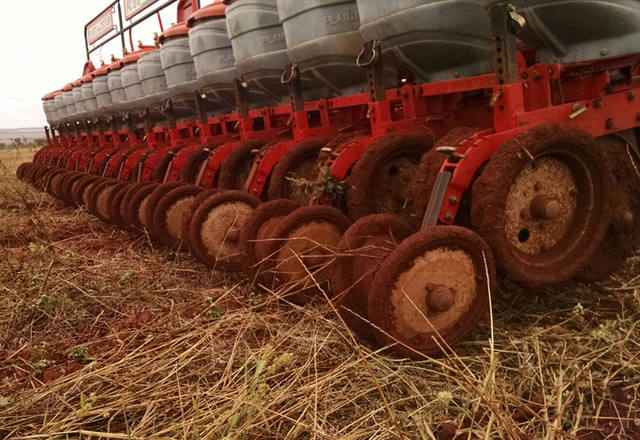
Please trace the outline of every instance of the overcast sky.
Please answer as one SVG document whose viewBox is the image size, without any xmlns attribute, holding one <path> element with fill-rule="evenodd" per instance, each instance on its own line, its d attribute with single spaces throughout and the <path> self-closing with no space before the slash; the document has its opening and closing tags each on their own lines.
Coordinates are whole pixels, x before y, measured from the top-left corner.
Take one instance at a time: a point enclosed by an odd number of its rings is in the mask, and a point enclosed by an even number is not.
<svg viewBox="0 0 640 440">
<path fill-rule="evenodd" d="M 42 107 L 42 96 L 78 79 L 81 75 L 86 58 L 84 42 L 84 25 L 109 4 L 111 0 L 31 0 L 23 2 L 0 0 L 0 16 L 4 17 L 0 31 L 0 51 L 2 58 L 0 73 L 0 128 L 15 128 L 44 126 L 46 122 Z M 146 44 L 151 44 L 153 32 L 158 30 L 158 20 L 154 19 L 144 23 L 133 35 L 134 41 L 141 40 Z M 108 62 L 112 53 L 121 56 L 120 44 L 114 44 L 93 56 L 93 60 L 98 68 L 100 58 Z M 170 7 L 163 13 L 165 29 L 176 20 L 175 7 Z M 207 0 L 200 3 L 205 5 L 212 2 Z"/>
</svg>

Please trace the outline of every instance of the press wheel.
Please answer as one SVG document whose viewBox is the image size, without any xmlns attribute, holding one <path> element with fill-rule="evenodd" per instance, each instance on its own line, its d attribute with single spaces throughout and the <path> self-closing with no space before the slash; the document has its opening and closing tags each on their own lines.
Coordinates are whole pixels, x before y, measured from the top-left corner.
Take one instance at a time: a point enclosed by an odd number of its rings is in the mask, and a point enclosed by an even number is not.
<svg viewBox="0 0 640 440">
<path fill-rule="evenodd" d="M 78 207 L 85 206 L 83 196 L 85 191 L 88 187 L 102 177 L 92 174 L 88 174 L 74 182 L 71 188 L 71 198 L 73 206 Z"/>
<path fill-rule="evenodd" d="M 314 184 L 321 168 L 317 162 L 319 152 L 328 141 L 325 139 L 316 139 L 310 141 L 299 143 L 294 145 L 279 159 L 272 172 L 269 182 L 268 196 L 270 200 L 283 199 L 288 199 L 293 200 L 302 205 L 308 205 L 311 200 L 312 188 L 309 184 Z"/>
<path fill-rule="evenodd" d="M 188 205 L 183 214 L 182 219 L 181 233 L 182 243 L 182 248 L 185 250 L 190 250 L 191 248 L 189 240 L 189 231 L 190 225 L 196 210 L 207 199 L 221 190 L 214 188 L 212 189 L 205 189 L 196 195 L 194 200 Z"/>
<path fill-rule="evenodd" d="M 183 239 L 182 227 L 183 223 L 183 216 L 194 201 L 197 195 L 205 189 L 194 185 L 182 185 L 169 191 L 161 197 L 157 203 L 153 212 L 152 231 L 155 238 L 170 248 L 181 248 Z"/>
<path fill-rule="evenodd" d="M 279 221 L 301 206 L 300 204 L 292 200 L 281 199 L 264 202 L 252 211 L 241 229 L 239 246 L 244 258 L 244 271 L 250 279 L 253 279 L 259 274 L 261 266 L 267 256 L 266 251 L 270 244 L 268 240 L 273 232 L 274 228 Z"/>
<path fill-rule="evenodd" d="M 241 143 L 231 151 L 220 167 L 219 174 L 218 187 L 231 190 L 242 190 L 244 187 L 250 173 L 256 155 L 256 151 L 262 143 L 257 144 L 255 141 L 247 141 Z"/>
<path fill-rule="evenodd" d="M 218 192 L 207 199 L 196 209 L 189 228 L 189 242 L 192 253 L 203 263 L 209 267 L 219 270 L 228 271 L 239 271 L 242 267 L 242 255 L 239 248 L 239 236 L 242 226 L 251 213 L 261 202 L 258 198 L 243 191 L 232 190 Z"/>
<path fill-rule="evenodd" d="M 112 191 L 109 195 L 107 202 L 108 208 L 108 213 L 109 221 L 113 224 L 119 227 L 124 229 L 122 216 L 121 211 L 121 205 L 124 198 L 134 186 L 138 185 L 133 182 L 127 181 L 115 191 Z"/>
<path fill-rule="evenodd" d="M 434 142 L 433 134 L 427 130 L 415 133 L 407 132 L 391 133 L 373 142 L 356 162 L 350 175 L 347 179 L 346 199 L 349 216 L 354 220 L 371 214 L 382 213 L 402 214 L 406 213 L 410 184 L 423 154 L 430 150 Z"/>
<path fill-rule="evenodd" d="M 148 197 L 160 184 L 156 183 L 147 183 L 133 190 L 129 198 L 125 197 L 123 200 L 122 206 L 124 213 L 123 218 L 130 230 L 142 230 L 144 227 L 141 221 L 146 209 L 146 201 Z"/>
<path fill-rule="evenodd" d="M 580 278 L 587 281 L 598 281 L 608 277 L 622 267 L 627 258 L 631 256 L 640 244 L 640 175 L 637 170 L 640 169 L 640 159 L 635 158 L 631 149 L 626 140 L 616 136 L 606 136 L 598 140 L 614 178 L 614 186 L 616 190 L 610 195 L 614 200 L 613 204 L 612 219 L 604 239 L 596 252 L 579 273 Z"/>
<path fill-rule="evenodd" d="M 154 227 L 153 223 L 154 219 L 154 212 L 159 202 L 167 193 L 176 188 L 184 186 L 184 184 L 179 182 L 166 182 L 158 185 L 142 202 L 144 209 L 139 219 L 141 224 L 142 224 L 151 238 L 158 240 L 158 238 L 154 234 Z"/>
<path fill-rule="evenodd" d="M 400 216 L 391 214 L 375 214 L 358 219 L 343 235 L 338 246 L 338 256 L 331 269 L 331 289 L 333 299 L 341 315 L 348 326 L 359 336 L 368 340 L 374 340 L 373 331 L 368 321 L 368 296 L 371 289 L 374 276 L 380 269 L 380 265 L 395 249 L 402 240 L 411 235 L 414 231 Z"/>
<path fill-rule="evenodd" d="M 374 334 L 379 343 L 384 346 L 391 345 L 394 352 L 400 356 L 417 357 L 436 354 L 468 338 L 479 321 L 489 313 L 489 294 L 495 291 L 495 268 L 491 248 L 473 231 L 457 226 L 435 226 L 421 231 L 404 240 L 386 259 L 380 266 L 375 276 L 368 297 L 368 315 L 374 327 Z"/>
<path fill-rule="evenodd" d="M 489 244 L 493 250 L 498 265 L 510 278 L 533 284 L 557 283 L 569 280 L 590 260 L 600 245 L 610 223 L 612 208 L 612 177 L 605 158 L 595 140 L 583 132 L 565 129 L 553 124 L 533 128 L 502 145 L 491 157 L 472 189 L 472 226 Z"/>
<path fill-rule="evenodd" d="M 341 237 L 351 224 L 350 219 L 339 210 L 333 207 L 320 205 L 299 208 L 277 223 L 270 238 L 272 239 L 266 253 L 268 257 L 265 264 L 269 271 L 269 276 L 273 278 L 274 288 L 283 295 L 294 301 L 300 301 L 320 294 L 319 288 L 328 291 L 327 283 L 330 276 L 330 267 L 335 258 Z"/>
</svg>

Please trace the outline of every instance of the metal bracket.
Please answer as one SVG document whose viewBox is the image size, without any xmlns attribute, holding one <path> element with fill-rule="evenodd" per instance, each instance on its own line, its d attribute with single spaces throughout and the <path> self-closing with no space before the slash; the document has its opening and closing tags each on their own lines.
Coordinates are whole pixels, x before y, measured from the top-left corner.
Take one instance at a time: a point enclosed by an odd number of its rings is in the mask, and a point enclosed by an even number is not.
<svg viewBox="0 0 640 440">
<path fill-rule="evenodd" d="M 245 118 L 249 116 L 248 101 L 247 96 L 248 84 L 241 79 L 237 77 L 233 82 L 234 94 L 236 105 L 236 109 L 241 118 Z"/>
<path fill-rule="evenodd" d="M 428 202 L 421 226 L 421 230 L 437 225 L 439 214 L 450 182 L 452 178 L 452 172 L 440 172 L 437 177 Z"/>
<path fill-rule="evenodd" d="M 519 73 L 517 43 L 517 39 L 514 32 L 523 27 L 526 23 L 523 17 L 518 14 L 514 6 L 508 1 L 497 1 L 488 6 L 488 12 L 491 22 L 491 28 L 493 43 L 493 57 L 494 71 L 499 85 L 512 84 L 519 82 Z"/>
<path fill-rule="evenodd" d="M 298 66 L 295 62 L 291 64 L 287 64 L 281 78 L 281 83 L 287 86 L 288 93 L 293 110 L 294 113 L 304 110 L 304 101 L 302 91 L 302 86 Z"/>
<path fill-rule="evenodd" d="M 369 91 L 372 101 L 377 102 L 386 100 L 386 89 L 384 83 L 384 68 L 382 58 L 382 46 L 379 40 L 366 42 L 357 58 L 356 63 L 358 67 L 367 67 L 367 81 Z"/>
<path fill-rule="evenodd" d="M 195 100 L 196 108 L 199 120 L 202 125 L 206 124 L 208 119 L 206 109 L 206 104 L 205 104 L 207 96 L 203 91 L 197 90 L 195 93 Z"/>
</svg>

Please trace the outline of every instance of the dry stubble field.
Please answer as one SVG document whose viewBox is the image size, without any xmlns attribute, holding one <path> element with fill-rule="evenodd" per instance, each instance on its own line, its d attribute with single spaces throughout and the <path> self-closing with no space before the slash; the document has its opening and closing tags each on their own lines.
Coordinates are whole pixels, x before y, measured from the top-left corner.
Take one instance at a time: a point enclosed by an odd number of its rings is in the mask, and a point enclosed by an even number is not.
<svg viewBox="0 0 640 440">
<path fill-rule="evenodd" d="M 130 235 L 97 220 L 82 210 L 75 210 L 15 179 L 16 165 L 30 159 L 31 151 L 0 152 L 0 437 L 42 439 L 283 439 L 640 439 L 640 329 L 640 258 L 630 259 L 625 269 L 606 283 L 591 286 L 577 284 L 535 291 L 504 280 L 494 298 L 493 326 L 486 322 L 471 340 L 441 358 L 412 361 L 395 359 L 370 347 L 357 345 L 325 298 L 303 307 L 276 301 L 274 294 L 257 290 L 240 277 L 208 271 L 185 254 L 173 254 L 139 236 Z"/>
</svg>

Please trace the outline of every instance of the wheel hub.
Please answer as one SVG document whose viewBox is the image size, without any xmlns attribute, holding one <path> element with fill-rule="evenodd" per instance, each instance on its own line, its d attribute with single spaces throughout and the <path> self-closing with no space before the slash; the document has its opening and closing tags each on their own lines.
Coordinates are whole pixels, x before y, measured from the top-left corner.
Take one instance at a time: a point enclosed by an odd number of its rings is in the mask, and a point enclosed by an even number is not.
<svg viewBox="0 0 640 440">
<path fill-rule="evenodd" d="M 426 288 L 427 292 L 426 300 L 428 309 L 437 312 L 446 312 L 454 305 L 455 292 L 448 286 L 440 284 L 435 285 L 433 284 L 427 284 Z"/>
<path fill-rule="evenodd" d="M 440 331 L 455 322 L 469 309 L 477 294 L 477 289 L 474 265 L 470 256 L 461 250 L 445 248 L 440 248 L 429 250 L 414 260 L 412 266 L 398 277 L 391 300 L 395 310 L 394 316 L 395 324 L 402 334 L 409 336 Z"/>
<path fill-rule="evenodd" d="M 558 243 L 567 234 L 576 214 L 577 200 L 577 186 L 570 168 L 561 160 L 550 156 L 544 156 L 536 159 L 523 168 L 511 185 L 505 207 L 505 226 L 508 239 L 519 250 L 528 254 L 536 254 L 550 249 Z"/>
</svg>

